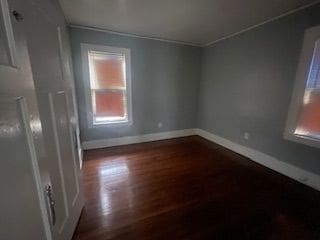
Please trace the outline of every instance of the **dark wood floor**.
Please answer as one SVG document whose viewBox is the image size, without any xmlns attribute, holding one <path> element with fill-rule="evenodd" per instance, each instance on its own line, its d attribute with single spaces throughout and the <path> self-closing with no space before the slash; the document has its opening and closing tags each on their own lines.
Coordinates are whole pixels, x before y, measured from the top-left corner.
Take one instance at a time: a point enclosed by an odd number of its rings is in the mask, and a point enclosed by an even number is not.
<svg viewBox="0 0 320 240">
<path fill-rule="evenodd" d="M 86 151 L 83 177 L 86 202 L 83 212 L 74 236 L 74 240 L 95 240 L 118 239 L 124 240 L 165 239 L 179 240 L 184 239 L 276 239 L 320 239 L 320 193 L 314 190 L 278 174 L 226 149 L 198 137 L 188 137 L 178 139 L 104 149 Z"/>
</svg>

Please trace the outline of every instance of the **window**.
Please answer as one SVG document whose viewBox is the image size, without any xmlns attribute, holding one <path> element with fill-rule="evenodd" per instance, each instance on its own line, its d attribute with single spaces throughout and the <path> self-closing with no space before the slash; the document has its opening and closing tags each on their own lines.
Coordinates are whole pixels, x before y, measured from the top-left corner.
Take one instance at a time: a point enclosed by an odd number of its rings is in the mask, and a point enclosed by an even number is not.
<svg viewBox="0 0 320 240">
<path fill-rule="evenodd" d="M 89 126 L 93 126 L 111 124 L 131 123 L 131 103 L 130 80 L 130 50 L 128 49 L 103 46 L 99 46 L 87 44 L 82 44 L 82 50 L 85 76 L 87 76 L 86 86 L 87 104 L 89 110 L 88 115 Z"/>
<path fill-rule="evenodd" d="M 285 136 L 287 139 L 313 146 L 320 147 L 320 27 L 315 27 L 306 31 L 305 37 L 296 79 L 295 87 L 290 108 Z"/>
</svg>

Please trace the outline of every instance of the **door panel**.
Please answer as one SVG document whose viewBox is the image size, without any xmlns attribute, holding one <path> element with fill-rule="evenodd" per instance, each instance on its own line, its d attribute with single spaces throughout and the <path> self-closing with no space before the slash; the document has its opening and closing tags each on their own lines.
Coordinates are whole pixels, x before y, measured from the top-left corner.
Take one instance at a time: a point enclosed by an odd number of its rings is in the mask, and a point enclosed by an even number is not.
<svg viewBox="0 0 320 240">
<path fill-rule="evenodd" d="M 15 239 L 13 240 L 33 239 L 38 240 L 51 239 L 51 235 L 49 226 L 48 215 L 46 210 L 45 199 L 43 188 L 47 174 L 43 169 L 42 161 L 45 154 L 41 149 L 42 135 L 42 128 L 39 120 L 39 116 L 26 43 L 23 31 L 26 23 L 15 20 L 9 12 L 16 11 L 23 14 L 26 10 L 23 1 L 13 0 L 8 2 L 5 0 L 0 0 L 1 9 L 0 14 L 0 26 L 1 30 L 0 51 L 0 143 L 1 160 L 0 177 L 1 200 L 0 209 L 0 239 Z"/>
<path fill-rule="evenodd" d="M 59 78 L 59 63 L 55 52 L 58 47 L 52 40 L 55 36 L 49 31 L 45 30 L 46 26 L 50 24 L 45 18 L 40 18 L 41 14 L 37 9 L 30 8 L 31 13 L 28 17 L 28 26 L 32 26 L 32 28 L 28 28 L 28 44 L 32 69 L 39 107 L 40 117 L 43 127 L 43 131 L 46 153 L 47 151 L 47 159 L 45 168 L 48 169 L 50 178 L 50 185 L 52 188 L 52 196 L 55 201 L 55 214 L 56 220 L 54 224 L 51 224 L 51 229 L 54 240 L 63 240 L 67 238 L 61 238 L 60 233 L 65 226 L 69 217 L 68 198 L 67 200 L 65 181 L 63 169 L 63 164 L 61 158 L 61 153 L 53 122 L 52 113 L 50 105 L 49 95 L 51 91 L 58 91 L 62 86 L 61 81 Z"/>
<path fill-rule="evenodd" d="M 64 79 L 63 70 L 63 66 L 60 47 L 56 21 L 50 17 L 50 11 L 47 9 L 42 9 L 39 4 L 38 7 L 31 9 L 32 14 L 28 20 L 30 28 L 28 28 L 28 43 L 33 74 L 37 97 L 39 104 L 40 117 L 43 124 L 43 132 L 45 140 L 45 146 L 47 153 L 47 162 L 46 166 L 49 170 L 52 189 L 52 196 L 56 202 L 55 209 L 56 222 L 51 228 L 54 240 L 66 240 L 70 239 L 77 223 L 83 204 L 83 200 L 81 192 L 79 175 L 80 170 L 74 144 L 72 123 L 77 121 L 71 117 L 75 115 L 70 112 L 68 99 L 72 94 L 69 86 Z"/>
<path fill-rule="evenodd" d="M 83 205 L 83 199 L 79 182 L 80 168 L 73 135 L 77 128 L 77 123 L 70 99 L 74 99 L 72 89 L 66 82 L 63 73 L 68 73 L 63 62 L 64 56 L 62 56 L 63 49 L 57 29 L 57 19 L 50 19 L 50 12 L 54 8 L 46 1 L 46 5 L 51 9 L 40 9 L 41 2 L 36 2 L 17 0 L 10 0 L 9 7 L 6 0 L 0 0 L 0 145 L 1 156 L 0 183 L 3 196 L 1 196 L 0 239 L 67 240 L 71 238 Z M 45 190 L 45 186 L 51 186 L 49 195 Z"/>
<path fill-rule="evenodd" d="M 62 73 L 65 85 L 65 90 L 67 97 L 67 102 L 68 110 L 70 117 L 70 122 L 75 145 L 75 149 L 76 159 L 77 157 L 79 162 L 78 165 L 81 170 L 82 165 L 82 152 L 80 140 L 80 133 L 78 119 L 77 105 L 76 100 L 74 80 L 72 63 L 71 54 L 71 49 L 69 39 L 69 35 L 66 27 L 62 26 L 58 26 L 57 31 L 59 42 L 60 58 Z"/>
<path fill-rule="evenodd" d="M 16 67 L 16 52 L 14 36 L 10 17 L 10 13 L 8 4 L 7 0 L 0 0 L 0 54 L 0 65 L 5 65 L 13 67 Z"/>
<path fill-rule="evenodd" d="M 52 101 L 51 92 L 47 95 L 41 97 L 43 106 L 47 111 L 41 113 L 51 117 L 51 121 L 47 121 L 44 125 L 46 127 L 45 134 L 47 142 L 46 146 L 49 157 L 52 161 L 48 164 L 51 171 L 51 175 L 56 174 L 56 177 L 51 177 L 52 188 L 54 198 L 56 202 L 56 227 L 60 233 L 68 220 L 69 214 L 68 200 L 67 197 L 65 182 L 62 159 L 60 152 L 61 152 L 60 148 L 59 139 L 57 133 L 57 127 L 55 117 L 55 113 L 52 105 Z"/>
<path fill-rule="evenodd" d="M 32 135 L 30 140 L 30 128 L 26 123 L 27 112 L 23 106 L 22 98 L 8 97 L 1 93 L 0 98 L 0 141 L 1 163 L 0 173 L 1 185 L 1 218 L 0 223 L 1 227 L 0 234 L 0 239 L 38 239 L 36 240 L 46 239 L 46 234 L 43 220 L 48 223 L 47 219 L 43 219 L 42 215 L 42 210 L 40 206 L 40 198 L 44 199 L 41 188 L 40 175 L 37 164 L 37 159 L 35 155 L 35 149 L 33 148 Z M 29 225 L 26 225 L 27 222 L 33 222 Z M 42 207 L 46 206 L 41 202 Z M 40 189 L 40 195 L 37 193 Z"/>
<path fill-rule="evenodd" d="M 54 111 L 56 128 L 57 133 L 59 141 L 59 146 L 61 154 L 61 158 L 64 165 L 63 171 L 66 178 L 66 184 L 68 203 L 68 207 L 71 208 L 74 206 L 79 194 L 79 188 L 78 167 L 75 158 L 74 150 L 74 145 L 71 133 L 68 110 L 67 108 L 66 95 L 64 91 L 61 91 L 52 95 L 52 107 Z"/>
</svg>

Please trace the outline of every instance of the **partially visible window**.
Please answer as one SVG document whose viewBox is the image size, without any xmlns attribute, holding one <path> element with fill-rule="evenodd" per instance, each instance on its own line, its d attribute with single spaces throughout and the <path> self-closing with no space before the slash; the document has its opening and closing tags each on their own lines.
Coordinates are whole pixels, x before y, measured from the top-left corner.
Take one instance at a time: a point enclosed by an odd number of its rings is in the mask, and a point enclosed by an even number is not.
<svg viewBox="0 0 320 240">
<path fill-rule="evenodd" d="M 312 60 L 310 67 L 308 78 L 306 86 L 304 93 L 303 102 L 299 116 L 299 118 L 295 132 L 295 134 L 312 138 L 319 139 L 320 141 L 320 39 L 318 39 L 315 45 L 314 52 Z"/>
<path fill-rule="evenodd" d="M 89 68 L 89 87 L 91 114 L 92 125 L 128 123 L 131 121 L 131 102 L 130 95 L 131 97 L 130 88 L 130 70 L 129 66 L 130 62 L 130 53 L 129 49 L 100 46 L 86 45 L 86 50 Z"/>
<path fill-rule="evenodd" d="M 295 92 L 292 99 L 291 108 L 289 115 L 287 130 L 287 136 L 289 139 L 310 145 L 320 147 L 320 27 L 315 27 L 306 32 L 305 39 L 296 81 Z"/>
</svg>

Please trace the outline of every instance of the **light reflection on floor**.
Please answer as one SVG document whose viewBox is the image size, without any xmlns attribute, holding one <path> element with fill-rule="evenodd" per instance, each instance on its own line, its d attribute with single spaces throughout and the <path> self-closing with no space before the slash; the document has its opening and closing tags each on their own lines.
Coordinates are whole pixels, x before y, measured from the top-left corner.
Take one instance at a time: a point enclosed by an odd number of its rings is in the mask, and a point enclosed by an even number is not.
<svg viewBox="0 0 320 240">
<path fill-rule="evenodd" d="M 109 161 L 103 162 L 99 168 L 99 177 L 100 187 L 99 191 L 100 201 L 100 207 L 102 214 L 110 225 L 112 218 L 111 213 L 114 214 L 113 205 L 117 204 L 120 195 L 126 197 L 126 199 L 121 199 L 121 201 L 126 203 L 129 210 L 131 208 L 133 195 L 130 186 L 130 173 L 128 165 L 128 161 L 126 158 L 122 159 L 117 158 Z"/>
<path fill-rule="evenodd" d="M 120 160 L 122 161 L 112 161 L 107 164 L 103 164 L 100 170 L 99 171 L 100 176 L 103 177 L 112 178 L 121 176 L 121 179 L 126 178 L 127 178 L 129 174 L 129 170 L 127 164 L 125 160 Z M 118 176 L 115 176 L 116 175 Z"/>
</svg>

